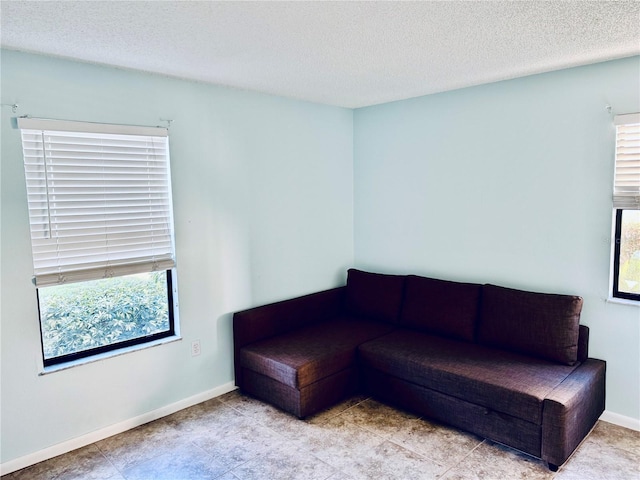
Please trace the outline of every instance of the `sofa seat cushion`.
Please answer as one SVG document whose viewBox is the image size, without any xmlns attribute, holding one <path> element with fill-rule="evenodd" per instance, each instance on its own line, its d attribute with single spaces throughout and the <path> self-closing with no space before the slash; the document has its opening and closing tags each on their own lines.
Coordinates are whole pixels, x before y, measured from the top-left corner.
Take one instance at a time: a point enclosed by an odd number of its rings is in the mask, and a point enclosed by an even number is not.
<svg viewBox="0 0 640 480">
<path fill-rule="evenodd" d="M 359 348 L 360 361 L 365 366 L 416 384 L 484 407 L 491 411 L 501 412 L 540 425 L 542 420 L 542 404 L 546 396 L 570 374 L 576 367 L 561 364 L 461 341 L 452 340 L 404 329 L 400 329 L 374 340 L 362 344 Z"/>
<path fill-rule="evenodd" d="M 347 368 L 355 366 L 357 346 L 366 341 L 388 333 L 394 329 L 392 325 L 351 317 L 339 317 L 329 321 L 314 325 L 245 346 L 240 350 L 240 362 L 241 366 L 271 378 L 291 387 L 299 389 Z"/>
</svg>

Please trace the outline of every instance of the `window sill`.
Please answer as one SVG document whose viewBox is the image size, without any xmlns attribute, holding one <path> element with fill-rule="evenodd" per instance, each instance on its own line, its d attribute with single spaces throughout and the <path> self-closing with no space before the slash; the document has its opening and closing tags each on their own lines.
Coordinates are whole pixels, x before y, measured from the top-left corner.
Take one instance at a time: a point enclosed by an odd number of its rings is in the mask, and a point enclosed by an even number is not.
<svg viewBox="0 0 640 480">
<path fill-rule="evenodd" d="M 610 297 L 605 300 L 608 304 L 609 303 L 619 304 L 631 306 L 640 307 L 640 302 L 635 300 L 631 300 L 614 297 Z"/>
<path fill-rule="evenodd" d="M 170 337 L 164 338 L 151 342 L 124 348 L 107 352 L 89 357 L 45 367 L 41 363 L 40 376 L 73 368 L 78 366 L 96 362 L 123 355 L 133 352 L 143 350 L 178 341 L 183 340 L 178 334 Z"/>
</svg>

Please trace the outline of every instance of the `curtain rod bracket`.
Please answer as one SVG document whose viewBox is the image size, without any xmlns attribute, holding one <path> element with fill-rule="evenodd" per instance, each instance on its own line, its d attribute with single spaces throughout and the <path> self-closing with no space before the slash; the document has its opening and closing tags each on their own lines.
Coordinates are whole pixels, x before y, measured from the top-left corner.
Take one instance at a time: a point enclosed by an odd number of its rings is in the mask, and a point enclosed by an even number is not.
<svg viewBox="0 0 640 480">
<path fill-rule="evenodd" d="M 19 104 L 17 103 L 13 103 L 11 104 L 1 104 L 2 106 L 6 106 L 11 107 L 12 111 L 12 113 L 17 113 L 19 106 Z"/>
</svg>

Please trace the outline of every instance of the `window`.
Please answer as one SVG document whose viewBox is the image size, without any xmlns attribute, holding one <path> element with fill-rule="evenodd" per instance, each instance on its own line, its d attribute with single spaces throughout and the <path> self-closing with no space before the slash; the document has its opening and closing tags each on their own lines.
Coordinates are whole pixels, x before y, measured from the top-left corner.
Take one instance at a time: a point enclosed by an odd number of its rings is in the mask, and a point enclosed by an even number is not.
<svg viewBox="0 0 640 480">
<path fill-rule="evenodd" d="M 21 118 L 18 125 L 21 129 L 36 291 L 38 301 L 44 366 L 49 366 L 175 335 L 173 303 L 173 272 L 175 264 L 167 129 L 162 128 L 136 127 Z"/>
<path fill-rule="evenodd" d="M 640 114 L 616 115 L 616 137 L 614 191 L 613 203 L 614 207 L 614 237 L 612 279 L 612 297 L 640 301 Z"/>
</svg>

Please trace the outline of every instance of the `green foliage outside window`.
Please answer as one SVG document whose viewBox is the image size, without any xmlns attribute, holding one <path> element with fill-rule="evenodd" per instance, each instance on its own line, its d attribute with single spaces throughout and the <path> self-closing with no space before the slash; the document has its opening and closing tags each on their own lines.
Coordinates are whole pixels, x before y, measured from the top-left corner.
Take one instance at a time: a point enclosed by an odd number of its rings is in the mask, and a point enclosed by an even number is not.
<svg viewBox="0 0 640 480">
<path fill-rule="evenodd" d="M 634 294 L 640 294 L 640 211 L 636 210 L 623 210 L 622 223 L 620 242 L 620 254 L 619 289 L 624 292 Z"/>
<path fill-rule="evenodd" d="M 147 274 L 135 275 L 43 288 L 39 289 L 43 346 L 45 359 L 53 358 L 159 333 L 169 329 L 166 272 L 155 272 Z"/>
</svg>

